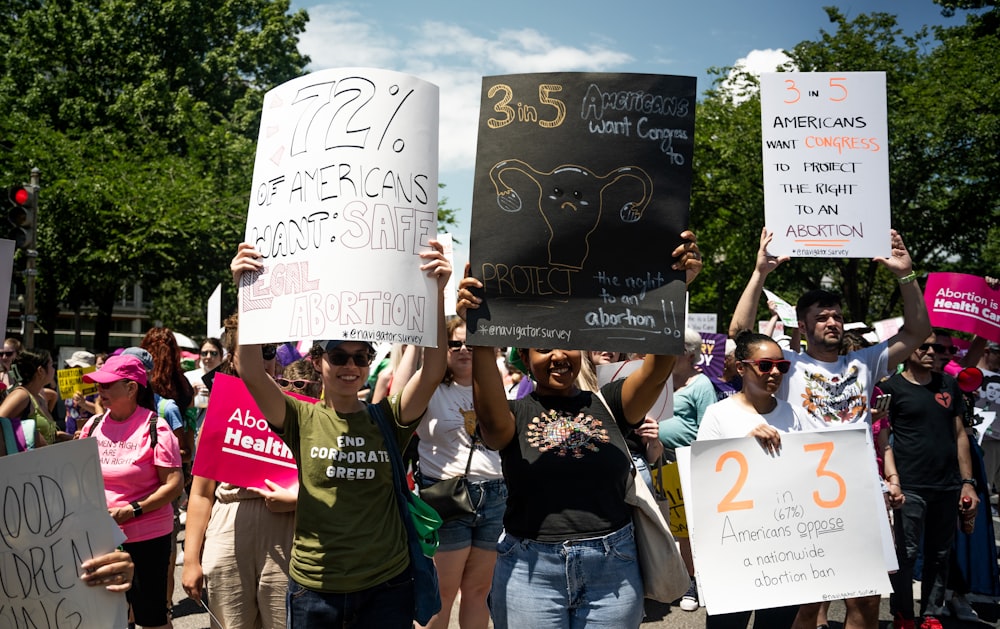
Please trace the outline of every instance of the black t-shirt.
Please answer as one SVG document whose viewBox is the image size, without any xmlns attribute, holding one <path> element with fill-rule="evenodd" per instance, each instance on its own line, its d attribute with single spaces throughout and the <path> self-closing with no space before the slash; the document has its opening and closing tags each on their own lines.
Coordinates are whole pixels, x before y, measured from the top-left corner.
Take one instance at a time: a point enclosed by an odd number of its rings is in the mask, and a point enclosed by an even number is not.
<svg viewBox="0 0 1000 629">
<path fill-rule="evenodd" d="M 534 393 L 520 400 L 509 401 L 516 421 L 516 436 L 500 453 L 508 494 L 504 523 L 505 530 L 515 536 L 549 542 L 596 537 L 618 530 L 631 520 L 631 507 L 624 502 L 626 482 L 631 470 L 631 462 L 622 435 L 632 427 L 625 421 L 621 397 L 623 379 L 604 386 L 600 389 L 615 417 L 610 416 L 599 398 L 586 390 L 573 397 L 542 397 Z M 611 422 L 617 422 L 617 431 Z"/>
<path fill-rule="evenodd" d="M 902 489 L 955 489 L 960 487 L 961 479 L 958 463 L 955 430 L 955 418 L 964 414 L 964 400 L 954 378 L 943 374 L 933 373 L 930 383 L 926 385 L 914 384 L 898 373 L 878 385 L 883 392 L 892 395 L 889 411 L 889 420 L 893 435 L 892 447 Z"/>
</svg>

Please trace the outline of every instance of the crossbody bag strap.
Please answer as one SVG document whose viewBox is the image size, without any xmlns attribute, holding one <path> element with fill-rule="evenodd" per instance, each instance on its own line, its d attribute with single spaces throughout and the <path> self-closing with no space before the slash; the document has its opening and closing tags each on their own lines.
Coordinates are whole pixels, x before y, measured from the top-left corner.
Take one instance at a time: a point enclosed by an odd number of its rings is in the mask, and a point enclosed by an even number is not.
<svg viewBox="0 0 1000 629">
<path fill-rule="evenodd" d="M 464 474 L 465 477 L 468 477 L 470 472 L 472 459 L 475 451 L 475 447 L 477 439 L 476 435 L 474 433 L 471 437 L 470 450 L 469 455 L 465 469 Z"/>
</svg>

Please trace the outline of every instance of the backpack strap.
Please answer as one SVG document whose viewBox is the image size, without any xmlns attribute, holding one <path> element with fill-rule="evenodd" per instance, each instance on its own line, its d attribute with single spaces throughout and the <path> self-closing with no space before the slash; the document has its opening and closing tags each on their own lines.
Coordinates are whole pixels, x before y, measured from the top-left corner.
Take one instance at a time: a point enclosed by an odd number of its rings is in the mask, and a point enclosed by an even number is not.
<svg viewBox="0 0 1000 629">
<path fill-rule="evenodd" d="M 90 428 L 84 436 L 84 438 L 91 437 L 97 428 L 106 416 L 111 412 L 109 408 L 104 414 L 98 415 L 91 425 Z"/>
</svg>

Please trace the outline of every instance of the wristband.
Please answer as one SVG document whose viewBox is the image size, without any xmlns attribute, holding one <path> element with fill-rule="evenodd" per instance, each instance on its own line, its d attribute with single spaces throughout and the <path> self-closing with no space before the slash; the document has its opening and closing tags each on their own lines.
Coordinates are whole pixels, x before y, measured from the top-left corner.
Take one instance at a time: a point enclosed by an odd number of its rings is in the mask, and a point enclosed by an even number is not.
<svg viewBox="0 0 1000 629">
<path fill-rule="evenodd" d="M 968 479 L 962 479 L 962 484 L 968 484 L 975 488 L 977 487 L 977 483 L 975 479 L 974 478 L 970 478 Z"/>
<path fill-rule="evenodd" d="M 897 278 L 900 285 L 904 285 L 912 282 L 916 280 L 917 276 L 915 272 L 911 271 L 910 273 L 904 276 Z"/>
<path fill-rule="evenodd" d="M 133 510 L 133 517 L 136 518 L 143 514 L 143 510 L 138 501 L 132 501 L 130 504 Z"/>
</svg>

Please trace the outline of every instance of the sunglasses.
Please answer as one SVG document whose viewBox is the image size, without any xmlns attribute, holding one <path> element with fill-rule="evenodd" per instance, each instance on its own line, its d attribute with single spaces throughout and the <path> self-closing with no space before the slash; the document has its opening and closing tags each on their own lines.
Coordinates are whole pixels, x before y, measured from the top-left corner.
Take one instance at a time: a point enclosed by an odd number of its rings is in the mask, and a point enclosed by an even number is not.
<svg viewBox="0 0 1000 629">
<path fill-rule="evenodd" d="M 468 350 L 469 348 L 465 341 L 459 340 L 448 340 L 447 344 L 450 351 L 460 351 L 463 346 Z"/>
<path fill-rule="evenodd" d="M 935 353 L 943 354 L 944 353 L 955 354 L 957 351 L 957 347 L 953 346 L 947 346 L 937 343 L 924 343 L 918 347 L 919 351 L 926 352 L 930 349 L 933 349 Z"/>
<path fill-rule="evenodd" d="M 0 356 L 5 357 L 9 357 L 14 355 L 14 351 L 0 351 Z"/>
<path fill-rule="evenodd" d="M 301 389 L 310 384 L 318 384 L 316 381 L 299 379 L 295 380 L 290 380 L 281 377 L 275 378 L 275 382 L 282 387 L 287 387 L 291 386 L 297 389 Z"/>
<path fill-rule="evenodd" d="M 753 364 L 759 369 L 761 373 L 770 373 L 776 366 L 780 374 L 784 374 L 789 371 L 791 363 L 789 360 L 755 359 L 757 360 L 743 360 L 739 362 L 747 364 Z"/>
<path fill-rule="evenodd" d="M 327 358 L 332 365 L 339 366 L 346 366 L 351 359 L 356 367 L 365 367 L 369 366 L 371 361 L 374 356 L 370 353 L 356 353 L 350 354 L 341 351 L 333 350 L 327 353 Z"/>
<path fill-rule="evenodd" d="M 201 357 L 217 357 L 219 354 L 219 352 L 215 350 L 205 350 L 200 353 Z"/>
</svg>

